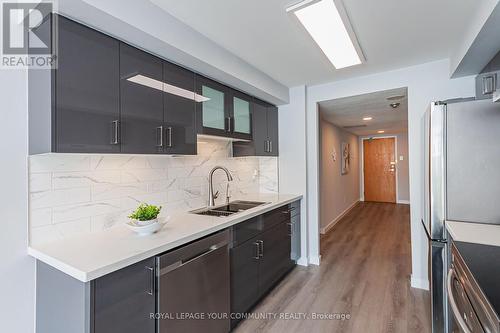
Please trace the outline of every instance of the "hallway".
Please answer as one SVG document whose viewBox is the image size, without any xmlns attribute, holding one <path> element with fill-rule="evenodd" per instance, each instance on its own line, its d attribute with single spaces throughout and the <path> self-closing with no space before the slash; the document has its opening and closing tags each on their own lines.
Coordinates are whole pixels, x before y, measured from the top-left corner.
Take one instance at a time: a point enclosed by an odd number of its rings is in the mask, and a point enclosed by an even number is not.
<svg viewBox="0 0 500 333">
<path fill-rule="evenodd" d="M 314 313 L 329 314 L 333 313 L 351 315 L 349 320 L 327 319 L 306 320 L 286 319 L 247 320 L 241 323 L 234 332 L 310 332 L 371 332 L 430 332 L 429 292 L 410 288 L 411 261 L 410 242 L 409 205 L 361 202 L 343 218 L 325 235 L 321 239 L 321 266 L 298 267 L 254 309 L 254 313 L 274 313 L 288 315 L 304 313 L 309 317 Z"/>
</svg>

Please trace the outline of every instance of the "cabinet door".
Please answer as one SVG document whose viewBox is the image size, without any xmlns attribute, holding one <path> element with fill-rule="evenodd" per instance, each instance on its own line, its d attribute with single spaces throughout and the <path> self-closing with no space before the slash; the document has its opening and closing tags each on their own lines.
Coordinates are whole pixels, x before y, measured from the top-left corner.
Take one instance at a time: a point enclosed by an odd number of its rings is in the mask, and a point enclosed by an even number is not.
<svg viewBox="0 0 500 333">
<path fill-rule="evenodd" d="M 151 154 L 158 153 L 163 151 L 162 133 L 163 117 L 163 93 L 161 89 L 162 73 L 162 60 L 140 50 L 123 43 L 120 43 L 120 79 L 121 123 L 121 153 L 140 153 Z"/>
<path fill-rule="evenodd" d="M 256 101 L 253 106 L 253 144 L 255 148 L 255 156 L 263 156 L 267 155 L 268 144 L 267 129 L 268 126 L 267 121 L 267 105 L 263 104 L 260 102 Z"/>
<path fill-rule="evenodd" d="M 155 320 L 150 318 L 150 314 L 155 312 L 155 291 L 154 284 L 155 272 L 154 270 L 155 264 L 154 257 L 122 269 L 97 279 L 93 283 L 94 305 L 94 333 L 155 333 Z"/>
<path fill-rule="evenodd" d="M 93 153 L 115 153 L 120 152 L 119 123 L 119 42 L 110 37 L 65 18 L 58 16 L 56 23 L 58 27 L 58 67 L 55 72 L 56 88 L 55 114 L 56 118 L 56 152 Z"/>
<path fill-rule="evenodd" d="M 261 253 L 262 257 L 260 263 L 260 273 L 259 277 L 260 283 L 260 292 L 263 294 L 270 290 L 286 272 L 290 266 L 290 262 L 291 240 L 289 234 L 289 225 L 285 222 L 281 222 L 275 226 L 260 235 L 261 245 Z"/>
<path fill-rule="evenodd" d="M 267 155 L 274 156 L 279 156 L 278 147 L 278 108 L 274 106 L 269 106 L 267 110 L 267 134 L 269 142 L 268 153 Z"/>
<path fill-rule="evenodd" d="M 252 138 L 252 98 L 242 93 L 236 91 L 232 91 L 231 96 L 231 116 L 229 124 L 232 137 L 249 140 L 253 139 Z"/>
<path fill-rule="evenodd" d="M 231 270 L 231 313 L 243 313 L 249 310 L 260 298 L 259 287 L 259 244 L 256 237 L 230 250 Z M 232 327 L 238 322 L 233 320 Z"/>
<path fill-rule="evenodd" d="M 196 118 L 196 96 L 194 91 L 195 87 L 195 82 L 194 73 L 171 63 L 163 62 L 164 74 L 164 82 L 166 83 L 164 97 L 165 136 L 165 153 L 170 154 L 183 154 L 194 155 L 197 153 Z"/>
<path fill-rule="evenodd" d="M 209 135 L 226 136 L 230 136 L 229 127 L 230 120 L 228 88 L 216 82 L 200 76 L 196 76 L 196 91 L 201 102 L 197 103 L 197 117 L 199 133 Z"/>
</svg>

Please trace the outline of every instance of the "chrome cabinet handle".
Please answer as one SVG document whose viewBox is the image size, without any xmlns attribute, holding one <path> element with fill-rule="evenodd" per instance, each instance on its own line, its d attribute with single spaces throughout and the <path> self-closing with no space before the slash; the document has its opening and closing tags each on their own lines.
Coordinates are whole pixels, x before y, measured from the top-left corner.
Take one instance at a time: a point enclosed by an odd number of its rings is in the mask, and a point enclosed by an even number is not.
<svg viewBox="0 0 500 333">
<path fill-rule="evenodd" d="M 447 285 L 447 289 L 449 302 L 454 316 L 463 333 L 472 333 L 464 319 L 463 319 L 460 311 L 457 306 L 456 301 L 453 295 L 452 284 L 455 277 L 455 273 L 453 269 L 450 269 L 448 272 Z"/>
<path fill-rule="evenodd" d="M 264 241 L 260 240 L 256 241 L 259 243 L 260 252 L 259 255 L 261 259 L 264 255 Z"/>
<path fill-rule="evenodd" d="M 167 147 L 171 148 L 173 145 L 172 135 L 173 129 L 171 126 L 168 126 L 167 129 L 167 141 L 168 139 L 167 143 Z"/>
<path fill-rule="evenodd" d="M 157 147 L 163 147 L 163 126 L 160 126 L 156 128 L 157 134 Z"/>
<path fill-rule="evenodd" d="M 267 152 L 272 153 L 273 148 L 272 144 L 272 140 L 269 140 L 269 151 Z"/>
<path fill-rule="evenodd" d="M 295 210 L 297 208 L 295 207 L 290 207 L 290 208 L 284 211 L 281 212 L 284 214 L 288 214 Z"/>
<path fill-rule="evenodd" d="M 260 259 L 260 246 L 258 242 L 257 242 L 252 243 L 256 246 L 256 253 L 254 257 L 252 258 L 256 259 Z"/>
<path fill-rule="evenodd" d="M 264 151 L 267 152 L 268 152 L 268 140 L 265 140 L 264 143 Z"/>
<path fill-rule="evenodd" d="M 110 143 L 113 145 L 115 145 L 119 144 L 119 120 L 115 120 L 111 122 L 112 124 L 112 138 Z"/>
<path fill-rule="evenodd" d="M 145 267 L 148 271 L 149 269 L 150 277 L 150 283 L 149 290 L 147 292 L 148 295 L 153 295 L 154 293 L 154 281 L 155 283 L 154 268 L 152 267 L 147 266 Z"/>
<path fill-rule="evenodd" d="M 231 132 L 231 117 L 227 117 L 226 119 L 227 123 L 227 132 Z"/>
</svg>

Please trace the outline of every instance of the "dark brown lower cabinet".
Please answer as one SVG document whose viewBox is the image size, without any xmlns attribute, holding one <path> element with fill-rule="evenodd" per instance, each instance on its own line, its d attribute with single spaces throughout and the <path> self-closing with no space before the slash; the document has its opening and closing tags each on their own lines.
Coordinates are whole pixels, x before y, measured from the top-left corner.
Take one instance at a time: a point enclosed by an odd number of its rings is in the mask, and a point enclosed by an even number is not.
<svg viewBox="0 0 500 333">
<path fill-rule="evenodd" d="M 291 253 L 291 242 L 287 223 L 281 223 L 277 225 L 261 234 L 262 244 L 261 248 L 262 254 L 260 265 L 260 271 L 259 280 L 260 290 L 262 294 L 268 292 L 280 279 L 287 271 Z"/>
<path fill-rule="evenodd" d="M 94 280 L 91 290 L 93 301 L 93 329 L 92 333 L 155 333 L 155 320 L 150 317 L 155 311 L 155 258 L 150 258 Z"/>
<path fill-rule="evenodd" d="M 256 303 L 260 299 L 259 284 L 259 268 L 260 264 L 259 249 L 259 236 L 251 239 L 239 246 L 232 249 L 230 253 L 231 281 L 231 312 L 235 314 L 244 313 Z"/>
<path fill-rule="evenodd" d="M 295 266 L 295 261 L 291 257 L 293 232 L 289 206 L 284 206 L 258 217 L 262 220 L 242 222 L 238 227 L 233 227 L 233 233 L 234 247 L 230 250 L 231 262 L 231 312 L 233 316 L 231 320 L 231 327 L 235 327 L 241 320 L 241 315 L 247 312 L 268 292 Z M 247 229 L 255 226 L 263 227 L 259 234 L 243 242 L 238 242 L 248 235 Z"/>
</svg>

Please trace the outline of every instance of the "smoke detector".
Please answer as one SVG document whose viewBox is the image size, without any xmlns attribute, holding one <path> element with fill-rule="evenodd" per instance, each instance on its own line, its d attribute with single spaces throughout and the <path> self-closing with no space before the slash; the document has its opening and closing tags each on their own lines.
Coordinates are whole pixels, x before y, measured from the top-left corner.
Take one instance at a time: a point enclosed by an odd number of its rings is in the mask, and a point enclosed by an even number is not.
<svg viewBox="0 0 500 333">
<path fill-rule="evenodd" d="M 394 103 L 391 103 L 390 106 L 395 109 L 396 107 L 397 109 L 400 105 L 400 103 L 398 102 Z"/>
</svg>

